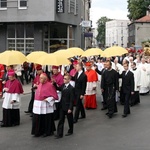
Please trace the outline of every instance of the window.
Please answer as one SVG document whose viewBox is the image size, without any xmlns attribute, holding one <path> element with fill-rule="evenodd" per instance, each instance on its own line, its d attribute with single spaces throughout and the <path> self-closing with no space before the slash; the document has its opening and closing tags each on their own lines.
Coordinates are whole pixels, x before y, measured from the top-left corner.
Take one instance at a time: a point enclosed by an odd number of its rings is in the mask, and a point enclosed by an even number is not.
<svg viewBox="0 0 150 150">
<path fill-rule="evenodd" d="M 33 51 L 34 49 L 34 24 L 29 24 L 31 23 L 25 24 L 21 23 L 23 24 L 11 24 L 7 25 L 7 37 L 8 49 L 11 50 L 18 50 L 26 54 L 27 54 Z"/>
<path fill-rule="evenodd" d="M 2 10 L 5 9 L 3 10 L 7 9 L 7 0 L 0 0 L 0 9 Z"/>
<path fill-rule="evenodd" d="M 74 27 L 66 25 L 67 24 L 55 23 L 51 23 L 49 24 L 44 24 L 43 27 L 43 36 L 44 40 L 43 43 L 43 47 L 44 51 L 51 52 L 51 53 L 56 51 L 60 49 L 66 49 L 70 47 L 73 47 L 75 44 L 75 39 L 74 41 L 75 34 Z"/>
<path fill-rule="evenodd" d="M 21 9 L 27 9 L 27 0 L 18 0 L 18 8 Z"/>
<path fill-rule="evenodd" d="M 68 13 L 73 13 L 71 14 L 77 15 L 78 13 L 78 5 L 77 0 L 68 0 Z"/>
</svg>

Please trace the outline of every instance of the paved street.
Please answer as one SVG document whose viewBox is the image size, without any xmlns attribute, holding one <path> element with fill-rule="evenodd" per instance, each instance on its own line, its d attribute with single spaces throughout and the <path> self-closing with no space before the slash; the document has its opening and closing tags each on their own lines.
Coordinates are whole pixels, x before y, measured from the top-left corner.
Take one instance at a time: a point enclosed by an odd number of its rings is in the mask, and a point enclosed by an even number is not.
<svg viewBox="0 0 150 150">
<path fill-rule="evenodd" d="M 31 133 L 31 118 L 27 115 L 23 113 L 27 108 L 30 97 L 29 94 L 22 96 L 21 117 L 21 125 L 18 127 L 4 128 L 0 128 L 0 150 L 34 150 L 32 149 L 41 150 L 46 150 L 50 149 L 57 150 L 99 150 L 97 149 L 104 150 L 149 150 L 150 148 L 150 96 L 141 97 L 141 104 L 131 108 L 131 115 L 124 119 L 121 117 L 123 109 L 120 105 L 118 106 L 119 110 L 118 114 L 111 119 L 109 119 L 105 116 L 105 112 L 100 111 L 101 105 L 99 100 L 99 106 L 97 110 L 87 110 L 87 118 L 84 120 L 80 120 L 77 125 L 75 123 L 74 135 L 69 137 L 65 137 L 62 139 L 57 140 L 53 137 L 41 138 L 43 137 L 38 138 L 32 137 Z M 2 109 L 0 109 L 0 120 L 2 115 Z M 0 105 L 3 103 L 0 101 Z M 67 131 L 67 128 L 64 129 Z"/>
</svg>

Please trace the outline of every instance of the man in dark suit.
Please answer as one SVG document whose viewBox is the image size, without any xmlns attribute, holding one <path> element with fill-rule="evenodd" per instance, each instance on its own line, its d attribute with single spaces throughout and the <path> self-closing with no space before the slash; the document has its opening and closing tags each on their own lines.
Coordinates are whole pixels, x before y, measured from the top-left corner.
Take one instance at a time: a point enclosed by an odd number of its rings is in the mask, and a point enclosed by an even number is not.
<svg viewBox="0 0 150 150">
<path fill-rule="evenodd" d="M 76 66 L 77 73 L 76 74 L 74 78 L 75 82 L 75 92 L 76 108 L 74 118 L 74 123 L 77 123 L 78 121 L 78 119 L 81 119 L 86 118 L 85 110 L 83 105 L 82 101 L 84 97 L 87 83 L 87 77 L 83 71 L 83 67 L 82 63 L 78 63 Z M 81 111 L 81 117 L 79 118 L 79 115 Z"/>
<path fill-rule="evenodd" d="M 127 117 L 128 114 L 130 114 L 130 110 L 129 103 L 131 96 L 132 95 L 134 94 L 134 77 L 133 73 L 129 70 L 129 65 L 128 63 L 124 63 L 123 65 L 125 72 L 124 70 L 121 76 L 122 78 L 122 88 L 123 96 L 125 100 L 124 107 L 124 115 L 123 113 L 122 117 Z"/>
<path fill-rule="evenodd" d="M 73 109 L 74 93 L 74 89 L 70 83 L 70 81 L 71 77 L 69 75 L 65 75 L 64 78 L 64 83 L 59 89 L 62 93 L 61 92 L 60 108 L 60 117 L 57 129 L 57 133 L 56 138 L 58 139 L 63 137 L 64 125 L 65 119 L 65 115 L 67 116 L 68 124 L 69 124 L 69 128 L 68 133 L 64 136 L 69 136 L 73 134 Z"/>
</svg>

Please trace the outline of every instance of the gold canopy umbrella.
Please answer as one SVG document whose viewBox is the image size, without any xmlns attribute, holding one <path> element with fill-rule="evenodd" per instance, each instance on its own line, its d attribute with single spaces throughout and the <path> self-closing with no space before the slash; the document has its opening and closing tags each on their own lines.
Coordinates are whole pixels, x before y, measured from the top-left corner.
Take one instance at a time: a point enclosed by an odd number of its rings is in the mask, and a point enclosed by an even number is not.
<svg viewBox="0 0 150 150">
<path fill-rule="evenodd" d="M 52 53 L 53 54 L 48 54 L 41 57 L 34 62 L 35 63 L 43 65 L 56 65 L 57 66 L 62 65 L 66 65 L 70 64 L 70 62 L 67 58 L 63 57 L 60 55 L 59 55 Z"/>
<path fill-rule="evenodd" d="M 0 54 L 0 64 L 3 64 L 8 66 L 11 65 L 23 64 L 25 61 L 28 61 L 25 55 L 22 53 L 18 51 L 12 50 L 6 50 L 5 52 L 1 53 Z"/>
<path fill-rule="evenodd" d="M 32 52 L 25 57 L 29 60 L 28 61 L 33 63 L 38 59 L 43 56 L 47 54 L 46 52 L 42 51 L 36 51 Z"/>
<path fill-rule="evenodd" d="M 128 53 L 128 52 L 125 48 L 117 46 L 113 46 L 113 47 L 108 48 L 104 50 L 101 56 L 102 57 L 107 57 L 120 56 L 124 54 Z"/>
<path fill-rule="evenodd" d="M 82 55 L 84 51 L 80 48 L 77 47 L 74 47 L 66 49 L 74 54 L 74 56 L 78 56 Z"/>
<path fill-rule="evenodd" d="M 64 50 L 59 50 L 52 54 L 54 54 L 59 55 L 63 57 L 68 58 L 75 56 L 74 55 L 71 51 L 63 49 Z"/>
<path fill-rule="evenodd" d="M 93 56 L 101 55 L 103 52 L 101 49 L 97 48 L 93 48 L 89 49 L 83 52 L 82 57 L 86 57 Z"/>
</svg>

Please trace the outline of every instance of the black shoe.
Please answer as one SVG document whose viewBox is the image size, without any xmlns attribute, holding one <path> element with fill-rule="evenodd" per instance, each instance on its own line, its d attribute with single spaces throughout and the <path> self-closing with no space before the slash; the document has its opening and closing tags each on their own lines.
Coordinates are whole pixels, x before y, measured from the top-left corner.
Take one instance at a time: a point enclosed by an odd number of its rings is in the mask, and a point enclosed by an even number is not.
<svg viewBox="0 0 150 150">
<path fill-rule="evenodd" d="M 56 135 L 55 138 L 55 139 L 59 139 L 63 137 L 64 136 L 60 136 Z"/>
<path fill-rule="evenodd" d="M 79 119 L 85 119 L 87 117 L 79 117 Z"/>
<path fill-rule="evenodd" d="M 45 134 L 44 133 L 42 137 L 46 137 L 50 135 Z"/>
<path fill-rule="evenodd" d="M 65 134 L 65 136 L 69 136 L 73 134 L 74 133 L 69 133 Z"/>
<path fill-rule="evenodd" d="M 127 117 L 127 114 L 123 114 L 122 116 L 123 118 Z"/>
<path fill-rule="evenodd" d="M 0 125 L 2 127 L 7 127 L 3 124 Z"/>
<path fill-rule="evenodd" d="M 28 111 L 23 111 L 26 113 L 31 113 Z"/>
<path fill-rule="evenodd" d="M 105 110 L 108 109 L 104 107 L 102 108 L 101 109 L 101 110 Z"/>
<path fill-rule="evenodd" d="M 32 113 L 30 116 L 31 117 L 33 117 Z"/>
<path fill-rule="evenodd" d="M 108 111 L 105 115 L 109 115 Z"/>
<path fill-rule="evenodd" d="M 108 117 L 111 118 L 112 118 L 113 115 L 112 114 L 108 114 Z"/>
<path fill-rule="evenodd" d="M 73 120 L 73 122 L 74 124 L 78 122 L 77 120 Z"/>
<path fill-rule="evenodd" d="M 42 135 L 39 134 L 37 134 L 32 137 L 40 137 Z"/>
</svg>

